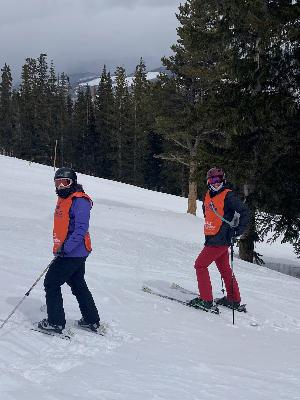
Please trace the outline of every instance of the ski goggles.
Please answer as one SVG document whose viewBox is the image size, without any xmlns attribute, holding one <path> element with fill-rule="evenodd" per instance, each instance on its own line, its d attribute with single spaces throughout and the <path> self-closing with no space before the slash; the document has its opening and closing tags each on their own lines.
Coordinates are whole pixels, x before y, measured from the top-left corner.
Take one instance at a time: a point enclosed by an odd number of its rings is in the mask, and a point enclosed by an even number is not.
<svg viewBox="0 0 300 400">
<path fill-rule="evenodd" d="M 54 180 L 55 186 L 55 187 L 59 188 L 60 187 L 67 188 L 71 186 L 73 182 L 72 179 L 66 178 L 58 178 Z"/>
<path fill-rule="evenodd" d="M 214 184 L 221 183 L 223 182 L 223 178 L 220 176 L 216 176 L 208 178 L 207 183 L 210 184 Z"/>
</svg>

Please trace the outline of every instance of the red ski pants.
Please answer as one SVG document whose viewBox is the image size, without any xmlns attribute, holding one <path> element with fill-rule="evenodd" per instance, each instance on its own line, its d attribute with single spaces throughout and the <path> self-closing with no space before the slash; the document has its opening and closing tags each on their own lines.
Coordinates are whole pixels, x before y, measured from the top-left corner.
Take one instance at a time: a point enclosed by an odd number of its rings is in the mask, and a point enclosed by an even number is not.
<svg viewBox="0 0 300 400">
<path fill-rule="evenodd" d="M 228 299 L 238 302 L 241 300 L 240 295 L 238 284 L 234 276 L 233 283 L 232 280 L 232 274 L 229 259 L 228 246 L 205 246 L 197 258 L 195 262 L 195 266 L 199 290 L 200 298 L 206 301 L 210 301 L 213 300 L 212 288 L 209 274 L 208 269 L 209 265 L 214 261 L 224 281 Z"/>
</svg>

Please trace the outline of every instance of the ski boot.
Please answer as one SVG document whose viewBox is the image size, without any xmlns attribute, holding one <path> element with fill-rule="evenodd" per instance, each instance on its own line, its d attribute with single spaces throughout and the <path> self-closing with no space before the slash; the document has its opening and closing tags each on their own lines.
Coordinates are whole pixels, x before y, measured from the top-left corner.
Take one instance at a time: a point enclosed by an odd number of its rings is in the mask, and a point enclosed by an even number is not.
<svg viewBox="0 0 300 400">
<path fill-rule="evenodd" d="M 215 302 L 218 306 L 219 305 L 232 309 L 237 310 L 240 308 L 240 302 L 238 302 L 230 300 L 225 296 L 224 297 L 216 299 L 215 298 Z"/>
<path fill-rule="evenodd" d="M 89 323 L 84 320 L 84 318 L 80 318 L 82 319 L 78 320 L 78 326 L 83 329 L 92 331 L 93 332 L 98 332 L 99 326 L 100 328 L 100 323 L 98 322 L 93 323 Z"/>
<path fill-rule="evenodd" d="M 63 325 L 53 324 L 49 323 L 48 319 L 44 319 L 37 324 L 38 328 L 43 331 L 52 332 L 61 334 L 64 328 Z"/>
<path fill-rule="evenodd" d="M 205 311 L 210 312 L 217 314 L 219 314 L 219 310 L 217 306 L 215 305 L 214 305 L 213 301 L 206 301 L 198 297 L 196 297 L 187 303 L 188 306 L 193 307 L 197 309 L 201 309 Z"/>
</svg>

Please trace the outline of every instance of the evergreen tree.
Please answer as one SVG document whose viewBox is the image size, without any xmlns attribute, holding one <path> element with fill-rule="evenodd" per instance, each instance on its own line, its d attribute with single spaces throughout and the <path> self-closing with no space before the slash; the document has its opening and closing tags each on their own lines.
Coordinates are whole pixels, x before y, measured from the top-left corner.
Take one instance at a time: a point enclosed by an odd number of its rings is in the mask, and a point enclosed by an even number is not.
<svg viewBox="0 0 300 400">
<path fill-rule="evenodd" d="M 88 85 L 85 90 L 86 91 L 81 90 L 75 103 L 74 108 L 74 114 L 72 134 L 68 143 L 68 147 L 70 146 L 71 153 L 70 156 L 74 168 L 80 172 L 93 175 L 95 172 L 95 168 L 96 164 L 95 157 L 96 127 L 95 120 L 95 112 L 90 89 Z"/>
<path fill-rule="evenodd" d="M 17 90 L 13 90 L 11 99 L 12 109 L 12 127 L 13 133 L 12 138 L 13 146 L 12 144 L 13 150 L 13 156 L 19 158 L 21 158 L 21 150 L 23 145 L 22 140 L 23 138 L 21 129 L 20 118 L 20 92 Z"/>
<path fill-rule="evenodd" d="M 95 113 L 96 123 L 97 139 L 95 143 L 96 156 L 95 161 L 95 170 L 97 175 L 106 178 L 112 178 L 113 154 L 113 136 L 115 131 L 114 120 L 114 98 L 112 84 L 111 73 L 106 71 L 106 66 L 104 66 L 96 95 L 95 104 Z"/>
<path fill-rule="evenodd" d="M 12 123 L 13 119 L 12 96 L 12 78 L 10 68 L 6 63 L 1 70 L 0 97 L 0 147 L 2 154 L 13 155 L 13 125 Z"/>
<path fill-rule="evenodd" d="M 72 165 L 72 157 L 71 159 L 72 150 L 70 147 L 69 142 L 72 142 L 72 122 L 73 104 L 71 98 L 70 92 L 71 88 L 68 76 L 64 73 L 61 73 L 56 84 L 53 88 L 53 93 L 57 94 L 53 96 L 54 106 L 53 111 L 53 115 L 55 123 L 54 132 L 52 136 L 57 141 L 58 147 L 58 159 L 61 165 Z"/>
<path fill-rule="evenodd" d="M 115 131 L 113 143 L 114 153 L 113 175 L 117 180 L 125 182 L 130 182 L 130 177 L 132 169 L 132 161 L 130 156 L 131 152 L 131 129 L 132 103 L 126 80 L 126 73 L 124 67 L 118 66 L 115 73 L 114 106 L 114 123 Z"/>
<path fill-rule="evenodd" d="M 299 163 L 296 155 L 299 150 L 299 134 L 295 128 L 295 122 L 299 113 L 299 102 L 297 96 L 297 90 L 299 83 L 299 65 L 298 61 L 299 37 L 296 30 L 299 25 L 299 6 L 291 1 L 260 1 L 227 2 L 225 17 L 228 28 L 224 34 L 228 37 L 230 56 L 224 65 L 228 78 L 220 93 L 224 100 L 224 124 L 230 133 L 228 147 L 223 156 L 231 174 L 240 185 L 253 212 L 252 219 L 248 232 L 240 239 L 240 257 L 252 262 L 256 255 L 254 251 L 254 241 L 257 237 L 256 228 L 264 234 L 275 230 L 275 237 L 283 233 L 283 240 L 299 243 L 299 207 L 299 177 L 295 177 L 292 184 L 287 184 L 291 171 L 297 170 Z M 261 211 L 265 211 L 264 218 L 255 219 Z"/>
<path fill-rule="evenodd" d="M 299 167 L 298 157 L 291 158 L 298 150 L 293 144 L 298 142 L 294 125 L 299 112 L 298 90 L 299 76 L 298 50 L 299 46 L 299 5 L 292 1 L 212 1 L 197 1 L 190 0 L 180 7 L 178 35 L 178 44 L 172 47 L 175 55 L 163 61 L 174 76 L 174 80 L 167 77 L 161 79 L 161 113 L 157 121 L 161 132 L 177 146 L 164 158 L 188 164 L 190 169 L 190 191 L 196 193 L 197 169 L 220 163 L 226 169 L 242 189 L 253 212 L 252 222 L 247 233 L 240 240 L 240 257 L 252 262 L 254 255 L 254 241 L 257 237 L 255 225 L 255 210 L 266 211 L 268 216 L 265 220 L 274 222 L 264 226 L 264 233 L 271 229 L 284 233 L 285 239 L 293 237 L 294 244 L 299 247 L 299 214 L 294 210 L 299 209 L 299 196 L 295 190 L 288 206 L 281 209 L 279 217 L 274 214 L 280 210 L 274 205 L 283 203 L 286 198 L 286 183 L 277 166 L 282 164 L 284 173 L 288 177 L 288 172 Z M 272 179 L 277 175 L 279 183 Z M 293 209 L 293 218 L 289 211 Z"/>
<path fill-rule="evenodd" d="M 132 160 L 133 164 L 132 177 L 132 182 L 134 185 L 143 186 L 145 183 L 145 176 L 146 160 L 149 149 L 148 138 L 148 134 L 151 130 L 152 122 L 150 99 L 150 86 L 147 80 L 146 69 L 145 63 L 141 57 L 139 64 L 136 66 L 133 83 L 131 88 L 132 92 L 133 114 L 132 141 Z"/>
<path fill-rule="evenodd" d="M 145 156 L 145 160 L 146 166 L 144 176 L 145 186 L 149 189 L 159 191 L 164 187 L 165 183 L 162 177 L 163 162 L 160 158 L 156 157 L 163 152 L 163 140 L 162 136 L 153 131 L 149 131 L 148 136 L 148 150 Z"/>
<path fill-rule="evenodd" d="M 49 112 L 49 104 L 52 94 L 49 90 L 49 80 L 47 58 L 47 54 L 40 54 L 36 61 L 37 72 L 36 77 L 36 82 L 34 86 L 33 94 L 35 101 L 35 133 L 32 151 L 33 158 L 37 162 L 46 163 L 50 163 L 53 147 L 50 145 L 54 143 L 51 137 L 51 116 Z"/>
<path fill-rule="evenodd" d="M 49 72 L 48 76 L 45 72 L 45 80 L 47 80 L 47 85 L 44 85 L 45 96 L 47 110 L 48 128 L 48 132 L 51 145 L 51 161 L 53 160 L 54 166 L 63 165 L 62 163 L 59 163 L 59 158 L 57 154 L 61 149 L 60 142 L 58 138 L 60 134 L 60 118 L 58 100 L 58 83 L 54 66 L 53 61 L 51 61 Z"/>
<path fill-rule="evenodd" d="M 53 156 L 53 139 L 51 136 L 52 115 L 49 106 L 51 102 L 51 97 L 56 95 L 50 92 L 49 83 L 48 65 L 46 58 L 46 54 L 42 54 L 36 59 L 28 58 L 22 69 L 22 80 L 20 88 L 19 104 L 20 116 L 20 129 L 22 137 L 22 147 L 20 150 L 21 157 L 33 161 L 49 164 Z"/>
<path fill-rule="evenodd" d="M 188 213 L 196 214 L 197 186 L 200 162 L 203 156 L 202 145 L 204 141 L 212 143 L 222 138 L 224 134 L 220 121 L 221 110 L 218 93 L 224 74 L 222 64 L 227 56 L 225 39 L 221 32 L 223 26 L 222 9 L 223 2 L 209 0 L 205 1 L 189 0 L 180 6 L 177 18 L 180 24 L 177 30 L 179 37 L 176 44 L 171 47 L 174 53 L 170 58 L 163 58 L 163 63 L 174 76 L 161 75 L 160 84 L 160 91 L 158 107 L 159 111 L 157 121 L 158 129 L 172 145 L 168 154 L 164 154 L 161 158 L 181 164 L 189 169 Z"/>
<path fill-rule="evenodd" d="M 19 110 L 20 132 L 19 151 L 20 157 L 31 161 L 34 160 L 34 156 L 33 147 L 35 142 L 36 130 L 36 126 L 35 122 L 37 115 L 37 111 L 35 95 L 36 91 L 36 83 L 37 69 L 36 60 L 31 58 L 27 58 L 25 63 L 22 68 L 20 91 L 19 100 Z"/>
</svg>

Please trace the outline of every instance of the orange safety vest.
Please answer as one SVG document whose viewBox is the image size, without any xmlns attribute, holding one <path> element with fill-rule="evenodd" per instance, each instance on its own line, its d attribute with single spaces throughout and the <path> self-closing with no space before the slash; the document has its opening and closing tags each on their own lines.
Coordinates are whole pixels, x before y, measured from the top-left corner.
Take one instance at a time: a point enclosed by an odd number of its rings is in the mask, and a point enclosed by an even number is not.
<svg viewBox="0 0 300 400">
<path fill-rule="evenodd" d="M 231 191 L 230 189 L 226 189 L 212 198 L 211 198 L 208 190 L 204 198 L 205 215 L 204 234 L 208 236 L 212 235 L 216 235 L 219 231 L 222 225 L 223 221 L 212 211 L 212 206 L 220 216 L 224 217 L 224 203 L 227 193 Z"/>
<path fill-rule="evenodd" d="M 59 196 L 57 203 L 54 214 L 53 240 L 53 253 L 55 254 L 59 248 L 63 245 L 68 233 L 69 224 L 70 220 L 69 211 L 72 205 L 73 197 L 79 198 L 83 197 L 87 199 L 92 203 L 91 198 L 86 194 L 82 192 L 75 192 L 67 198 L 60 198 Z M 90 237 L 89 232 L 87 232 L 84 239 L 85 241 L 85 246 L 88 252 L 92 250 Z"/>
</svg>

